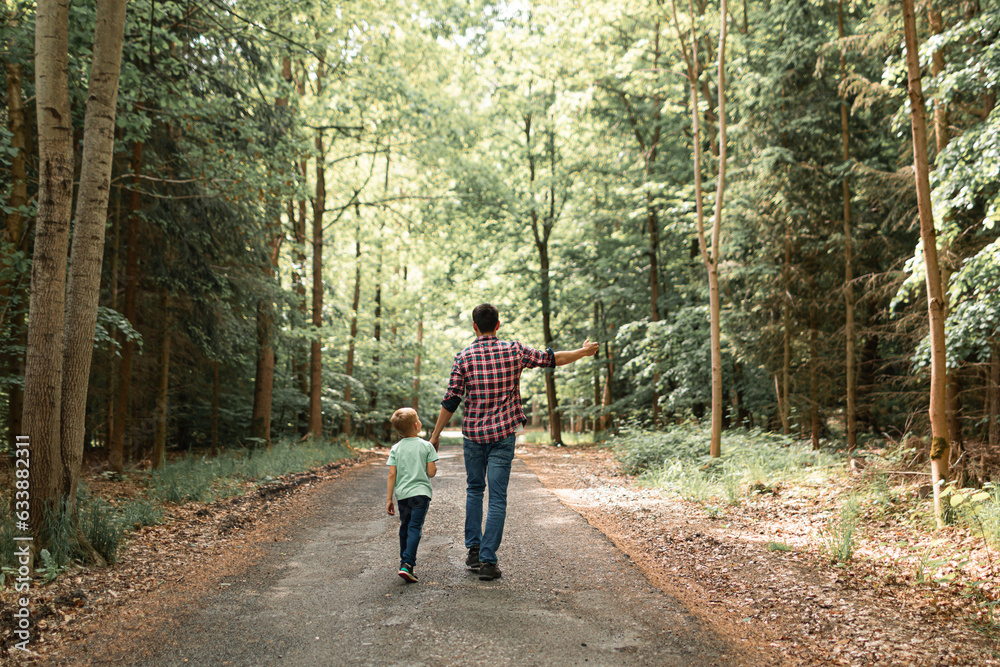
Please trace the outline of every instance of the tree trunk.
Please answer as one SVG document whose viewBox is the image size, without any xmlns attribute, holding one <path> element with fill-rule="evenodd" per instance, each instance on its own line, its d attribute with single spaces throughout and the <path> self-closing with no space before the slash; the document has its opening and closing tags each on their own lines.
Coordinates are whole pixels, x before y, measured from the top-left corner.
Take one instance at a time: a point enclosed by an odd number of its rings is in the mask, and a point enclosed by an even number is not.
<svg viewBox="0 0 1000 667">
<path fill-rule="evenodd" d="M 219 396 L 220 392 L 219 361 L 213 361 L 213 382 L 212 405 L 211 430 L 211 442 L 210 457 L 214 458 L 219 454 Z"/>
<path fill-rule="evenodd" d="M 719 149 L 715 211 L 712 230 L 712 262 L 709 272 L 711 335 L 712 381 L 712 424 L 710 453 L 713 458 L 721 455 L 721 437 L 723 410 L 720 297 L 718 268 L 719 264 L 719 241 L 722 219 L 726 172 L 727 149 L 725 103 L 725 63 L 727 28 L 727 0 L 721 0 L 720 17 L 720 32 L 718 52 L 718 145 Z"/>
<path fill-rule="evenodd" d="M 812 448 L 817 451 L 820 446 L 820 429 L 818 391 L 818 332 L 815 301 L 817 297 L 814 284 L 811 280 L 811 300 L 809 317 L 810 333 L 810 355 L 809 368 L 810 390 L 810 419 Z"/>
<path fill-rule="evenodd" d="M 143 142 L 136 140 L 133 145 L 130 167 L 134 176 L 132 180 L 126 236 L 126 275 L 124 299 L 124 315 L 133 328 L 137 325 L 138 258 L 138 213 L 141 203 L 141 194 L 138 176 L 142 168 L 143 158 Z M 132 361 L 136 344 L 127 338 L 123 343 L 119 368 L 115 415 L 108 455 L 109 464 L 113 470 L 119 473 L 123 471 L 125 433 L 130 406 Z"/>
<path fill-rule="evenodd" d="M 782 268 L 783 282 L 782 314 L 783 330 L 782 379 L 779 400 L 779 412 L 782 425 L 782 433 L 786 435 L 791 433 L 790 420 L 790 387 L 791 365 L 791 281 L 790 277 L 791 261 L 791 244 L 790 231 L 786 222 L 784 263 Z"/>
<path fill-rule="evenodd" d="M 383 257 L 383 243 L 380 233 L 376 279 L 374 318 L 374 329 L 373 334 L 375 345 L 372 361 L 373 365 L 373 382 L 370 394 L 369 409 L 372 413 L 377 409 L 378 395 L 379 369 L 382 316 L 382 301 L 381 297 L 382 289 Z M 374 435 L 374 420 L 369 427 L 369 435 Z"/>
<path fill-rule="evenodd" d="M 946 417 L 946 346 L 944 321 L 945 311 L 945 300 L 942 288 L 929 182 L 929 169 L 925 110 L 919 59 L 919 48 L 914 11 L 913 0 L 903 0 L 904 35 L 906 44 L 913 147 L 917 195 L 926 279 L 931 349 L 931 384 L 929 413 L 932 432 L 931 467 L 936 517 L 939 528 L 944 526 L 943 510 L 940 492 L 942 485 L 948 482 L 949 444 Z"/>
<path fill-rule="evenodd" d="M 27 134 L 22 96 L 22 68 L 20 63 L 9 62 L 6 67 L 6 80 L 8 107 L 8 126 L 11 133 L 11 146 L 15 153 L 11 157 L 12 188 L 8 202 L 12 211 L 6 215 L 5 239 L 12 254 L 26 249 L 27 232 L 24 215 L 20 209 L 28 204 L 27 171 Z M 8 396 L 8 446 L 12 452 L 16 447 L 16 436 L 22 434 L 23 390 L 20 384 L 11 385 Z M 2 290 L 12 311 L 11 328 L 15 340 L 24 340 L 24 308 L 14 303 L 26 296 L 25 286 L 19 281 L 14 284 L 4 285 Z M 24 377 L 24 356 L 20 353 L 9 356 L 7 368 L 8 376 Z"/>
<path fill-rule="evenodd" d="M 26 352 L 23 428 L 30 441 L 31 452 L 30 483 L 30 515 L 37 548 L 43 547 L 42 520 L 46 508 L 56 496 L 61 475 L 60 426 L 65 321 L 66 269 L 73 187 L 73 132 L 68 90 L 68 0 L 39 0 L 37 4 L 35 38 L 35 79 L 38 127 L 39 167 L 38 208 L 30 290 L 28 344 Z"/>
<path fill-rule="evenodd" d="M 652 195 L 647 192 L 647 223 L 649 236 L 650 250 L 651 323 L 661 320 L 658 303 L 659 296 L 658 263 L 659 228 L 658 218 Z M 662 101 L 658 94 L 653 96 L 654 107 L 653 114 L 654 129 L 645 158 L 644 177 L 648 185 L 652 175 L 652 169 L 656 162 L 661 131 Z M 659 386 L 661 376 L 659 370 L 655 370 L 653 381 L 653 395 L 652 418 L 654 429 L 660 425 Z M 655 72 L 659 66 L 661 22 L 658 18 L 655 25 L 653 66 Z M 654 363 L 659 361 L 655 358 Z"/>
<path fill-rule="evenodd" d="M 316 330 L 311 345 L 310 370 L 310 415 L 308 435 L 317 438 L 322 436 L 322 406 L 321 402 L 322 384 L 322 346 L 319 330 L 323 324 L 322 312 L 323 294 L 322 263 L 323 237 L 323 216 L 325 208 L 325 156 L 323 146 L 322 131 L 317 131 L 315 142 L 317 153 L 316 178 L 316 188 L 313 206 L 313 250 L 312 323 Z"/>
<path fill-rule="evenodd" d="M 271 446 L 271 413 L 273 397 L 274 363 L 275 357 L 273 345 L 273 305 L 269 297 L 258 300 L 256 317 L 257 351 L 254 381 L 254 397 L 251 420 L 250 436 L 258 441 L 263 441 L 269 450 Z M 273 280 L 278 267 L 280 245 L 284 238 L 279 205 L 273 227 L 273 237 L 269 240 L 270 260 L 264 271 L 269 283 Z M 289 85 L 292 81 L 291 58 L 286 54 L 282 60 L 282 76 Z M 275 110 L 288 108 L 288 97 L 283 94 L 276 97 Z M 298 282 L 299 276 L 293 270 L 293 284 Z M 293 213 L 291 201 L 288 212 Z M 292 214 L 290 221 L 294 226 L 294 218 Z"/>
<path fill-rule="evenodd" d="M 118 311 L 118 280 L 120 265 L 122 187 L 119 183 L 116 189 L 115 211 L 112 226 L 112 232 L 113 240 L 111 252 L 111 266 L 109 270 L 109 307 L 113 310 Z M 105 456 L 110 449 L 110 444 L 113 434 L 113 429 L 115 410 L 115 385 L 117 354 L 117 333 L 107 346 L 106 422 Z"/>
<path fill-rule="evenodd" d="M 990 378 L 988 386 L 989 405 L 988 414 L 989 429 L 988 434 L 988 441 L 990 450 L 996 452 L 1000 446 L 1000 341 L 996 341 L 993 345 L 990 366 Z"/>
<path fill-rule="evenodd" d="M 172 325 L 171 304 L 171 298 L 166 289 L 161 289 L 160 306 L 162 317 L 162 339 L 160 349 L 157 395 L 155 411 L 154 440 L 151 461 L 152 469 L 162 469 L 165 464 L 165 454 L 168 410 L 169 372 L 170 364 L 171 340 L 170 329 Z"/>
<path fill-rule="evenodd" d="M 692 24 L 693 70 L 688 78 L 691 87 L 694 151 L 695 191 L 699 245 L 708 276 L 709 286 L 712 383 L 712 418 L 710 456 L 715 457 L 721 456 L 722 399 L 722 380 L 720 302 L 718 271 L 719 255 L 719 241 L 725 180 L 727 150 L 725 112 L 725 46 L 727 31 L 727 9 L 726 0 L 721 0 L 720 11 L 720 30 L 718 56 L 718 72 L 719 150 L 715 213 L 711 234 L 711 248 L 707 242 L 704 227 L 701 176 L 700 120 L 698 110 L 698 57 L 696 48 L 697 40 Z"/>
<path fill-rule="evenodd" d="M 547 238 L 544 243 L 539 246 L 540 259 L 541 295 L 541 301 L 543 321 L 543 335 L 546 348 L 552 347 L 553 339 L 551 328 L 550 273 Z M 545 373 L 545 383 L 548 408 L 548 414 L 552 444 L 561 445 L 561 416 L 558 410 L 558 400 L 555 379 L 555 369 L 547 369 Z"/>
<path fill-rule="evenodd" d="M 384 219 L 380 226 L 379 237 L 378 262 L 376 277 L 375 310 L 374 330 L 375 350 L 373 356 L 373 383 L 370 398 L 370 411 L 375 412 L 377 408 L 379 375 L 380 352 L 382 319 L 382 291 L 384 240 L 383 235 L 385 223 Z M 385 170 L 383 188 L 383 194 L 387 195 L 389 188 L 389 182 L 391 158 L 391 143 L 388 143 L 385 154 Z M 376 428 L 375 424 L 382 424 L 381 420 L 377 418 L 371 422 L 371 429 Z"/>
<path fill-rule="evenodd" d="M 345 372 L 346 378 L 344 397 L 345 404 L 350 404 L 352 399 L 352 382 L 354 367 L 354 361 L 358 322 L 358 312 L 360 301 L 360 293 L 362 270 L 360 233 L 361 233 L 359 218 L 356 233 L 356 267 L 354 291 L 352 305 L 352 316 Z M 343 420 L 343 432 L 348 436 L 352 434 L 352 418 L 349 406 Z"/>
<path fill-rule="evenodd" d="M 62 476 L 59 493 L 67 498 L 68 507 L 75 512 L 76 493 L 83 456 L 86 425 L 86 407 L 101 278 L 110 184 L 114 152 L 115 122 L 126 10 L 126 0 L 98 0 L 94 46 L 86 107 L 81 171 L 72 244 L 67 291 L 61 407 L 60 411 Z"/>
<path fill-rule="evenodd" d="M 606 375 L 602 397 L 601 406 L 602 404 L 600 430 L 603 431 L 607 430 L 611 419 L 610 407 L 613 401 L 612 387 L 614 375 L 614 366 L 613 362 L 612 349 L 609 341 L 605 341 Z"/>
<path fill-rule="evenodd" d="M 250 431 L 251 437 L 263 442 L 269 450 L 271 446 L 271 420 L 275 356 L 273 344 L 273 324 L 274 318 L 273 305 L 269 296 L 258 299 L 256 318 L 257 352 L 254 385 L 254 398 Z M 277 234 L 270 242 L 270 254 L 263 273 L 268 281 L 272 281 L 277 270 L 281 243 L 283 239 L 283 234 Z"/>
<path fill-rule="evenodd" d="M 601 404 L 601 368 L 598 362 L 600 355 L 600 347 L 595 355 L 594 374 L 593 386 L 594 390 L 594 408 L 593 429 L 595 432 L 600 430 L 597 410 Z M 600 304 L 595 301 L 594 306 L 594 317 L 593 332 L 594 340 L 600 342 L 601 333 L 599 316 L 600 308 Z"/>
<path fill-rule="evenodd" d="M 948 425 L 949 441 L 953 450 L 961 451 L 962 447 L 961 395 L 957 378 L 958 368 L 948 370 L 946 381 L 946 420 Z M 937 155 L 944 151 L 950 140 L 948 105 L 942 100 L 935 104 L 933 119 Z M 946 299 L 944 316 L 947 320 L 949 306 L 947 299 L 950 277 L 957 264 L 954 254 L 948 246 L 943 246 L 940 251 L 943 259 L 941 270 L 941 289 Z M 940 35 L 944 29 L 942 14 L 936 9 L 928 9 L 929 26 L 933 35 Z M 941 75 L 945 68 L 944 52 L 938 49 L 932 56 L 932 73 L 935 78 Z"/>
<path fill-rule="evenodd" d="M 411 406 L 416 412 L 419 408 L 420 375 L 421 359 L 421 355 L 423 344 L 423 327 L 424 319 L 422 308 L 418 319 L 417 336 L 417 347 L 415 355 L 414 368 L 413 391 L 413 396 Z"/>
<path fill-rule="evenodd" d="M 305 272 L 306 256 L 306 225 L 307 213 L 306 200 L 303 198 L 298 201 L 298 214 L 295 225 L 295 260 L 300 272 L 300 281 L 297 293 L 299 297 L 298 308 L 303 325 L 308 319 L 308 301 L 306 297 Z M 299 384 L 299 390 L 304 397 L 311 397 L 309 385 L 310 369 L 310 363 L 306 358 L 304 351 L 300 349 L 301 354 L 297 355 L 296 368 Z M 303 191 L 308 178 L 308 161 L 304 154 L 299 160 L 299 176 L 303 185 Z M 304 97 L 306 76 L 305 67 L 300 67 L 300 76 L 296 84 L 297 90 L 300 97 Z M 308 432 L 309 416 L 301 412 L 298 417 L 299 433 L 304 435 Z"/>
<path fill-rule="evenodd" d="M 269 298 L 262 298 L 258 300 L 256 315 L 256 336 L 257 348 L 250 436 L 257 442 L 262 443 L 270 450 L 271 414 L 275 357 L 273 345 L 273 310 Z"/>
<path fill-rule="evenodd" d="M 539 254 L 540 266 L 539 276 L 541 292 L 540 296 L 543 324 L 543 335 L 546 348 L 551 347 L 553 342 L 551 331 L 550 271 L 548 252 L 548 242 L 554 222 L 554 191 L 550 203 L 550 217 L 540 225 L 534 197 L 534 186 L 536 178 L 536 168 L 535 157 L 532 151 L 532 129 L 533 115 L 526 114 L 523 129 L 526 141 L 526 154 L 529 170 L 529 187 L 533 201 L 530 212 L 530 222 L 535 244 Z M 549 428 L 550 437 L 554 445 L 561 445 L 561 425 L 555 381 L 555 369 L 545 369 L 545 379 Z M 551 141 L 551 156 L 554 163 L 554 135 Z"/>
<path fill-rule="evenodd" d="M 844 292 L 846 317 L 845 328 L 846 413 L 845 417 L 847 434 L 848 454 L 852 454 L 857 445 L 857 392 L 855 346 L 856 342 L 855 319 L 855 300 L 853 279 L 853 245 L 851 191 L 849 174 L 845 173 L 842 183 L 845 266 Z M 841 96 L 840 110 L 841 126 L 842 159 L 846 162 L 850 159 L 848 109 L 847 101 Z M 843 0 L 838 0 L 838 34 L 842 40 L 845 36 L 843 5 Z M 842 85 L 846 78 L 846 55 L 842 48 L 840 59 L 840 81 Z"/>
</svg>

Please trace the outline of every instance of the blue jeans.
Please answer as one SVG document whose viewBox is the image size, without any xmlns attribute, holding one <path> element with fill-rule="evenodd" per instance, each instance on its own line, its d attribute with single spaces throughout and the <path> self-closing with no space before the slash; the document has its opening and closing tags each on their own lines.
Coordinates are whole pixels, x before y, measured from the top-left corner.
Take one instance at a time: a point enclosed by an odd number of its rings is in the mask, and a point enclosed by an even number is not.
<svg viewBox="0 0 1000 667">
<path fill-rule="evenodd" d="M 497 563 L 496 551 L 501 542 L 505 520 L 508 484 L 515 446 L 516 433 L 501 440 L 491 443 L 479 443 L 464 437 L 463 450 L 467 475 L 465 539 L 466 548 L 480 546 L 479 557 L 482 563 Z M 483 496 L 487 483 L 489 488 L 489 502 L 485 528 L 482 528 Z"/>
<path fill-rule="evenodd" d="M 431 498 L 424 495 L 420 495 L 397 500 L 400 520 L 399 538 L 400 542 L 400 556 L 401 564 L 405 564 L 416 565 L 416 553 L 422 533 L 422 528 Z"/>
</svg>

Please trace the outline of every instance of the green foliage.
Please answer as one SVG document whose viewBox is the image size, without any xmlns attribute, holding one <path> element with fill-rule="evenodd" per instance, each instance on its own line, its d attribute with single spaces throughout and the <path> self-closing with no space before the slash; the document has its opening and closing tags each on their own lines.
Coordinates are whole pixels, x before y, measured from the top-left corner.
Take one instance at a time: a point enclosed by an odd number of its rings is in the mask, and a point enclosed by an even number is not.
<svg viewBox="0 0 1000 667">
<path fill-rule="evenodd" d="M 69 568 L 68 564 L 61 563 L 51 554 L 49 550 L 43 548 L 39 553 L 39 562 L 35 566 L 35 572 L 41 576 L 41 580 L 43 584 L 50 583 Z"/>
<path fill-rule="evenodd" d="M 824 451 L 816 451 L 783 436 L 757 431 L 728 431 L 723 434 L 721 458 L 713 459 L 708 454 L 709 431 L 703 427 L 691 424 L 672 428 L 664 432 L 645 431 L 633 428 L 612 441 L 616 459 L 623 470 L 629 474 L 643 473 L 644 482 L 693 500 L 702 501 L 712 498 L 724 498 L 729 505 L 739 504 L 743 488 L 749 493 L 776 493 L 780 483 L 786 480 L 822 481 L 838 463 L 838 457 Z"/>
<path fill-rule="evenodd" d="M 768 551 L 773 552 L 790 552 L 794 551 L 794 548 L 784 543 L 770 541 L 767 545 Z"/>
<path fill-rule="evenodd" d="M 855 535 L 860 509 L 858 500 L 854 495 L 843 501 L 838 515 L 835 519 L 831 519 L 823 532 L 823 546 L 824 550 L 833 562 L 844 564 L 851 562 L 856 546 Z"/>
<path fill-rule="evenodd" d="M 119 544 L 128 526 L 124 519 L 121 509 L 100 498 L 90 498 L 85 504 L 78 509 L 80 528 L 91 545 L 110 565 L 117 562 Z"/>
<path fill-rule="evenodd" d="M 163 469 L 151 472 L 147 483 L 151 496 L 167 503 L 205 502 L 234 495 L 240 492 L 240 483 L 244 481 L 259 481 L 267 477 L 275 478 L 293 471 L 300 471 L 349 457 L 350 451 L 335 442 L 309 440 L 298 443 L 286 440 L 274 444 L 270 449 L 248 449 L 241 452 L 226 452 L 213 459 L 196 456 L 186 456 L 180 460 L 166 465 Z"/>
<path fill-rule="evenodd" d="M 145 526 L 157 525 L 163 522 L 164 512 L 161 506 L 145 498 L 140 498 L 135 500 L 120 503 L 118 507 L 121 523 L 125 527 L 130 530 L 136 530 Z"/>
<path fill-rule="evenodd" d="M 56 569 L 68 566 L 77 552 L 78 543 L 76 535 L 76 527 L 66 499 L 64 498 L 56 505 L 45 505 L 40 532 L 50 555 L 50 561 Z"/>
</svg>

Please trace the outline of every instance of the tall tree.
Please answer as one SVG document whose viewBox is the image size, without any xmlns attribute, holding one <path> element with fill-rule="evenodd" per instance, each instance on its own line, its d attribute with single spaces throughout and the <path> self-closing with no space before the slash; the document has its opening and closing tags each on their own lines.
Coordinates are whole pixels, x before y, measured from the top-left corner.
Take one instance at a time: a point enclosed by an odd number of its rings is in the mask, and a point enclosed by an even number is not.
<svg viewBox="0 0 1000 667">
<path fill-rule="evenodd" d="M 727 144 L 726 137 L 725 96 L 725 48 L 727 29 L 726 0 L 720 0 L 720 29 L 718 55 L 718 108 L 719 150 L 715 206 L 710 245 L 705 233 L 702 197 L 700 116 L 698 104 L 699 59 L 697 51 L 698 39 L 695 30 L 694 13 L 692 5 L 692 56 L 689 68 L 689 81 L 691 92 L 692 125 L 694 152 L 694 170 L 697 228 L 700 252 L 708 275 L 710 303 L 710 328 L 712 400 L 710 455 L 715 458 L 721 455 L 722 407 L 722 370 L 719 277 L 719 244 L 725 183 Z"/>
<path fill-rule="evenodd" d="M 352 415 L 351 411 L 352 385 L 354 370 L 355 352 L 358 324 L 358 310 L 360 302 L 361 281 L 362 275 L 361 226 L 360 216 L 358 216 L 356 229 L 355 250 L 355 274 L 353 298 L 351 309 L 351 321 L 347 355 L 345 366 L 345 375 L 346 379 L 344 393 L 344 400 L 346 407 L 342 428 L 344 435 L 352 435 Z"/>
<path fill-rule="evenodd" d="M 940 529 L 944 524 L 941 488 L 948 478 L 949 456 L 949 445 L 946 415 L 946 375 L 945 302 L 938 259 L 937 236 L 934 223 L 930 190 L 926 116 L 919 59 L 919 48 L 913 0 L 902 0 L 904 35 L 907 53 L 908 91 L 910 105 L 914 166 L 925 274 L 930 332 L 931 357 L 930 421 L 932 430 L 931 467 L 936 519 Z"/>
<path fill-rule="evenodd" d="M 542 313 L 543 336 L 546 347 L 552 347 L 554 338 L 552 334 L 551 319 L 552 306 L 551 299 L 549 242 L 556 220 L 555 189 L 555 158 L 554 129 L 550 129 L 549 138 L 550 161 L 553 169 L 549 191 L 546 196 L 549 204 L 548 215 L 539 215 L 535 199 L 535 186 L 537 173 L 536 156 L 533 150 L 533 114 L 529 112 L 523 116 L 522 130 L 524 134 L 526 155 L 529 171 L 530 220 L 532 234 L 539 257 L 540 304 Z M 545 373 L 545 381 L 549 423 L 549 433 L 553 444 L 561 444 L 561 416 L 559 409 L 554 369 L 548 369 Z"/>
<path fill-rule="evenodd" d="M 326 162 L 322 129 L 317 129 L 315 140 L 316 162 L 316 176 L 315 195 L 313 201 L 312 250 L 312 322 L 314 329 L 311 345 L 310 368 L 310 414 L 307 435 L 317 438 L 322 437 L 322 344 L 320 338 L 320 330 L 323 324 L 322 310 L 323 306 L 323 219 L 326 203 L 326 186 L 325 182 Z M 317 97 L 322 93 L 325 62 L 321 56 L 317 66 L 316 77 Z"/>
<path fill-rule="evenodd" d="M 845 344 L 846 426 L 848 450 L 852 453 L 857 445 L 857 392 L 855 350 L 856 335 L 855 327 L 854 262 L 854 248 L 852 224 L 851 189 L 849 172 L 845 171 L 842 182 L 845 275 L 844 280 L 844 293 L 846 318 L 845 329 Z M 851 159 L 848 107 L 844 89 L 846 77 L 846 46 L 842 45 L 840 56 L 840 109 L 842 159 L 846 162 Z M 844 19 L 843 0 L 838 0 L 838 36 L 843 41 L 846 35 Z"/>
<path fill-rule="evenodd" d="M 40 185 L 38 226 L 33 268 L 25 381 L 24 427 L 31 438 L 36 465 L 31 467 L 34 531 L 43 543 L 40 518 L 63 498 L 69 511 L 75 516 L 76 492 L 83 455 L 87 392 L 96 319 L 114 142 L 115 120 L 125 17 L 125 0 L 99 0 L 84 128 L 83 153 L 73 243 L 69 258 L 68 286 L 65 281 L 70 212 L 73 205 L 72 134 L 68 82 L 68 2 L 43 0 L 37 4 L 36 29 L 36 93 L 39 122 Z M 104 562 L 78 529 L 78 539 L 93 561 Z"/>
<path fill-rule="evenodd" d="M 26 122 L 22 94 L 22 64 L 12 59 L 6 63 L 5 73 L 8 109 L 8 128 L 11 134 L 11 148 L 14 152 L 11 158 L 11 173 L 12 185 L 9 200 L 9 211 L 6 216 L 6 228 L 3 240 L 9 255 L 5 258 L 6 270 L 11 277 L 15 276 L 14 258 L 26 251 L 28 232 L 24 210 L 29 203 L 27 174 L 28 142 Z M 23 389 L 19 382 L 12 382 L 8 395 L 8 412 L 7 421 L 9 446 L 13 451 L 16 435 L 22 434 Z M 21 295 L 26 295 L 25 286 L 18 281 L 11 281 L 0 286 L 0 290 L 10 304 L 20 300 Z M 11 328 L 19 342 L 23 340 L 24 318 L 23 308 L 17 306 L 6 316 L 11 318 Z M 10 356 L 7 371 L 12 377 L 23 376 L 24 354 L 16 353 Z"/>
</svg>

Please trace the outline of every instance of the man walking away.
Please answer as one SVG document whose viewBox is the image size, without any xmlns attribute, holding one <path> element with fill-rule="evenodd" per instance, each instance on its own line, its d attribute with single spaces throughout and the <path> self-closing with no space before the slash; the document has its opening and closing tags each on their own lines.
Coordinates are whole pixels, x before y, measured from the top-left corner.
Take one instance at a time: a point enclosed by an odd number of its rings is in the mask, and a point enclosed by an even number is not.
<svg viewBox="0 0 1000 667">
<path fill-rule="evenodd" d="M 456 356 L 448 387 L 430 442 L 438 449 L 441 432 L 464 397 L 466 401 L 463 423 L 463 448 L 467 477 L 465 545 L 469 551 L 466 563 L 471 569 L 478 569 L 480 580 L 491 580 L 500 577 L 496 552 L 501 542 L 506 513 L 507 489 L 517 433 L 526 421 L 521 405 L 519 384 L 521 372 L 526 368 L 562 366 L 595 354 L 599 344 L 586 341 L 578 350 L 554 352 L 550 349 L 541 351 L 528 347 L 517 341 L 502 341 L 495 336 L 500 325 L 498 310 L 490 304 L 481 304 L 473 310 L 473 330 L 478 338 Z M 489 502 L 485 529 L 482 525 L 483 497 L 487 484 L 489 488 Z"/>
</svg>

